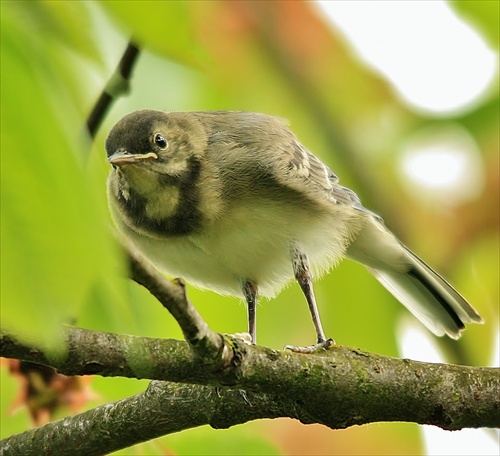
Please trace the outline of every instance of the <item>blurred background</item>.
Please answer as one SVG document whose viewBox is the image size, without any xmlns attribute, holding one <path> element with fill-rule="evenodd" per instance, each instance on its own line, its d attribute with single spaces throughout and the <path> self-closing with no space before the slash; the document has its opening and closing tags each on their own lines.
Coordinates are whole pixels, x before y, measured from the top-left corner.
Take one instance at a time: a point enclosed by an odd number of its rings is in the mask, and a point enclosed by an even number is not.
<svg viewBox="0 0 500 456">
<path fill-rule="evenodd" d="M 470 326 L 458 342 L 433 337 L 360 265 L 346 261 L 315 285 L 326 334 L 341 344 L 392 356 L 475 365 L 498 365 L 499 263 L 499 95 L 498 84 L 499 2 L 486 1 L 435 1 L 429 2 L 330 1 L 230 2 L 219 1 L 1 2 L 1 326 L 56 353 L 60 342 L 59 325 L 70 322 L 81 327 L 154 337 L 182 338 L 175 321 L 147 292 L 126 279 L 126 270 L 112 235 L 105 194 L 108 169 L 103 144 L 108 131 L 124 114 L 143 107 L 171 111 L 220 109 L 258 111 L 286 118 L 301 141 L 340 176 L 342 184 L 356 191 L 366 207 L 378 213 L 403 242 L 448 279 L 478 309 L 486 324 Z M 283 419 L 249 423 L 222 431 L 207 427 L 190 430 L 128 449 L 117 454 L 366 454 L 498 454 L 498 434 L 476 431 L 450 433 L 406 423 L 381 423 L 338 431 Z M 261 302 L 257 311 L 259 343 L 278 349 L 287 344 L 308 345 L 315 336 L 300 289 L 293 284 L 275 299 Z M 88 115 L 119 60 L 131 35 L 143 47 L 127 94 L 114 104 L 92 144 L 83 128 Z M 24 431 L 46 406 L 43 399 L 28 406 L 19 392 L 19 374 L 11 375 L 5 364 L 1 371 L 1 437 Z M 189 287 L 189 297 L 214 331 L 231 333 L 247 329 L 244 302 Z M 147 381 L 95 378 L 77 386 L 84 409 L 144 390 Z M 50 418 L 61 418 L 76 404 L 73 396 L 50 408 Z"/>
</svg>

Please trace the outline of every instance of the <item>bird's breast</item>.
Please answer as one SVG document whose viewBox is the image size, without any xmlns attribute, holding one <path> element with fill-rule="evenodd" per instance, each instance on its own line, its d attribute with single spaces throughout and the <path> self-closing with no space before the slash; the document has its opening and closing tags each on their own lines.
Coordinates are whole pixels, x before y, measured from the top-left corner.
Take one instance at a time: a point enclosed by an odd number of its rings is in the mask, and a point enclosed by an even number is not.
<svg viewBox="0 0 500 456">
<path fill-rule="evenodd" d="M 220 293 L 241 296 L 241 285 L 243 280 L 251 280 L 258 284 L 260 293 L 265 296 L 273 296 L 288 282 L 294 277 L 290 254 L 292 247 L 297 247 L 309 256 L 314 270 L 318 275 L 330 268 L 335 261 L 344 254 L 348 239 L 347 218 L 343 213 L 331 214 L 307 211 L 277 202 L 260 200 L 243 204 L 228 208 L 213 222 L 202 226 L 200 230 L 182 235 L 165 236 L 161 238 L 146 237 L 136 231 L 125 228 L 125 232 L 135 245 L 159 268 L 171 275 L 183 277 L 196 286 L 211 289 Z"/>
</svg>

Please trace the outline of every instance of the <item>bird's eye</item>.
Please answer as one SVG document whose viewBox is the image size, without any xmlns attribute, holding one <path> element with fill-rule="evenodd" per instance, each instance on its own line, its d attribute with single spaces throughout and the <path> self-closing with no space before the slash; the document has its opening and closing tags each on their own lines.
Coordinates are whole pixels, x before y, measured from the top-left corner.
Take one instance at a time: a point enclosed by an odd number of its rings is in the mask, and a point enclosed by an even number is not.
<svg viewBox="0 0 500 456">
<path fill-rule="evenodd" d="M 162 149 L 165 149 L 167 146 L 167 142 L 165 138 L 160 134 L 156 134 L 154 138 L 154 141 L 157 146 Z"/>
</svg>

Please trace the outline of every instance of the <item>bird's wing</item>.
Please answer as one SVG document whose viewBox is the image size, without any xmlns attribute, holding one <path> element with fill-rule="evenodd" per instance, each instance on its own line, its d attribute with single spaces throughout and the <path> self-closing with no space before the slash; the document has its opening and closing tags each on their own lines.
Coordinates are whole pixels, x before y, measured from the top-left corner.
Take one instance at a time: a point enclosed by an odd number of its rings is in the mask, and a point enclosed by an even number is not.
<svg viewBox="0 0 500 456">
<path fill-rule="evenodd" d="M 286 169 L 289 180 L 289 184 L 293 185 L 294 181 L 303 189 L 306 183 L 306 187 L 316 192 L 320 191 L 330 201 L 335 204 L 350 206 L 357 210 L 370 214 L 381 221 L 380 217 L 367 209 L 362 204 L 360 199 L 356 193 L 350 189 L 339 184 L 339 178 L 334 172 L 294 138 L 283 144 L 280 155 L 285 162 Z"/>
</svg>

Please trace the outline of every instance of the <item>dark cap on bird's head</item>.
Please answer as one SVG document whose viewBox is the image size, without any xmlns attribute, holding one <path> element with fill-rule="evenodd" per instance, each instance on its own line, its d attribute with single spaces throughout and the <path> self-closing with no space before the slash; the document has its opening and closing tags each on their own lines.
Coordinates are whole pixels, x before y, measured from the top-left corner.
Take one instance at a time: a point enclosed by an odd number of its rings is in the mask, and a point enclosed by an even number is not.
<svg viewBox="0 0 500 456">
<path fill-rule="evenodd" d="M 114 165 L 118 165 L 134 163 L 147 159 L 158 159 L 157 151 L 166 149 L 167 145 L 166 139 L 160 134 L 154 132 L 158 129 L 158 125 L 166 121 L 166 114 L 160 111 L 148 110 L 140 110 L 129 114 L 123 117 L 113 128 L 110 132 L 106 140 L 105 146 L 109 162 Z"/>
<path fill-rule="evenodd" d="M 198 156 L 203 155 L 207 144 L 207 133 L 211 128 L 211 116 L 203 113 L 179 112 L 167 112 L 152 110 L 138 110 L 123 117 L 111 130 L 106 140 L 105 146 L 109 162 L 113 165 L 120 165 L 142 162 L 152 163 L 150 159 L 157 159 L 157 161 L 169 161 L 173 159 L 186 159 L 190 156 Z"/>
</svg>

